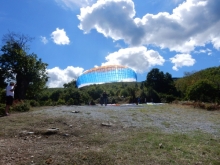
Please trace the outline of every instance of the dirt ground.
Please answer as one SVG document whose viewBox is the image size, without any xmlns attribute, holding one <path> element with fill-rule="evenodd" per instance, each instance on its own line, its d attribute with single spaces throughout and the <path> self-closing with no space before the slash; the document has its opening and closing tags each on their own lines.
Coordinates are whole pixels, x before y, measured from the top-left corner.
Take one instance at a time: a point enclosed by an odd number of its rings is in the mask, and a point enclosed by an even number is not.
<svg viewBox="0 0 220 165">
<path fill-rule="evenodd" d="M 100 151 L 105 147 L 106 143 L 111 143 L 116 136 L 122 132 L 131 132 L 137 129 L 144 129 L 153 128 L 158 129 L 165 133 L 173 133 L 177 132 L 184 133 L 189 133 L 195 131 L 199 131 L 213 135 L 215 137 L 220 137 L 220 111 L 209 111 L 178 105 L 161 104 L 156 105 L 126 105 L 116 106 L 110 105 L 106 106 L 65 106 L 43 107 L 39 107 L 24 113 L 13 113 L 9 116 L 0 118 L 0 164 L 4 165 L 35 164 L 68 164 L 68 162 L 73 162 L 70 164 L 99 164 L 90 160 L 82 153 L 89 152 L 93 154 Z M 102 155 L 103 160 L 110 160 L 109 155 Z M 124 140 L 122 135 L 117 141 Z M 100 155 L 91 155 L 96 158 Z M 102 164 L 108 164 L 106 161 Z"/>
</svg>

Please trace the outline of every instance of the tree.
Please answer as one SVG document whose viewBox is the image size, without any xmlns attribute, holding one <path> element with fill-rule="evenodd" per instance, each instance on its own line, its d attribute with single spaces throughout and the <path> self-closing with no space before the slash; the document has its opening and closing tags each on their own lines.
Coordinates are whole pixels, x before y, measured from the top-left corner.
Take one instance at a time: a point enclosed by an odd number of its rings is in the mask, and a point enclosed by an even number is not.
<svg viewBox="0 0 220 165">
<path fill-rule="evenodd" d="M 76 80 L 72 80 L 72 81 L 68 83 L 64 83 L 63 87 L 64 85 L 64 88 L 71 88 L 69 87 L 77 88 L 76 84 Z"/>
<path fill-rule="evenodd" d="M 187 92 L 187 98 L 191 100 L 197 101 L 210 102 L 214 102 L 216 97 L 217 91 L 217 90 L 213 83 L 208 80 L 200 80 L 198 81 L 194 84 L 190 86 Z"/>
<path fill-rule="evenodd" d="M 9 32 L 8 34 L 3 36 L 3 40 L 2 40 L 4 44 L 1 49 L 2 54 L 0 56 L 0 65 L 2 76 L 5 80 L 15 80 L 17 84 L 17 86 L 15 92 L 15 98 L 18 99 L 22 99 L 22 100 L 26 98 L 26 95 L 33 97 L 35 93 L 37 93 L 44 88 L 48 79 L 47 73 L 46 70 L 47 64 L 43 63 L 41 59 L 38 59 L 37 55 L 33 53 L 29 54 L 28 53 L 29 48 L 27 44 L 28 42 L 33 41 L 31 37 L 20 34 L 12 33 L 14 32 Z"/>
<path fill-rule="evenodd" d="M 146 81 L 146 85 L 149 89 L 149 87 L 153 88 L 156 92 L 161 93 L 171 94 L 175 95 L 177 94 L 174 82 L 172 78 L 171 74 L 167 73 L 164 74 L 163 72 L 156 68 L 154 68 L 148 73 Z"/>
</svg>

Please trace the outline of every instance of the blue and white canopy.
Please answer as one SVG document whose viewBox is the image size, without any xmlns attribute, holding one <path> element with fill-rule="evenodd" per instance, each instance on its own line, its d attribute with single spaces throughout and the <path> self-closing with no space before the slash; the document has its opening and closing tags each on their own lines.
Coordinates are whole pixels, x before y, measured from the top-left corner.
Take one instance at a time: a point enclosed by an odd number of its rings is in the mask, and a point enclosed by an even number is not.
<svg viewBox="0 0 220 165">
<path fill-rule="evenodd" d="M 134 70 L 125 66 L 117 65 L 109 65 L 107 66 L 103 66 L 94 68 L 86 71 L 77 78 L 76 84 L 78 88 L 95 84 L 99 84 L 115 82 L 136 82 L 137 80 L 137 76 Z"/>
</svg>

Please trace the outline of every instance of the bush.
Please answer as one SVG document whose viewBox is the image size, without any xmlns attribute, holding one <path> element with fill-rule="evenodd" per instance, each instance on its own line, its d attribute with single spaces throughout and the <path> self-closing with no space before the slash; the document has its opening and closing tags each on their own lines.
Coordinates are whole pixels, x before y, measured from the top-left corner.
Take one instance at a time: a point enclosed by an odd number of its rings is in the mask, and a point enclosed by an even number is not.
<svg viewBox="0 0 220 165">
<path fill-rule="evenodd" d="M 25 112 L 30 110 L 30 105 L 28 103 L 20 102 L 22 103 L 18 103 L 14 105 L 13 106 L 13 111 L 21 112 Z"/>
<path fill-rule="evenodd" d="M 218 105 L 214 104 L 207 104 L 206 107 L 207 110 L 210 111 L 218 110 L 219 109 Z"/>
<path fill-rule="evenodd" d="M 57 102 L 57 105 L 65 105 L 65 101 L 63 99 L 59 99 Z"/>
<path fill-rule="evenodd" d="M 215 101 L 217 94 L 217 90 L 214 85 L 213 83 L 208 80 L 200 80 L 198 81 L 194 84 L 189 87 L 187 91 L 187 99 L 194 100 L 194 101 L 211 102 Z"/>
<path fill-rule="evenodd" d="M 74 105 L 74 101 L 71 97 L 67 102 L 67 105 Z"/>
<path fill-rule="evenodd" d="M 172 95 L 163 94 L 159 94 L 161 101 L 161 102 L 166 103 L 170 103 L 174 101 L 175 99 L 176 101 L 176 97 Z"/>
<path fill-rule="evenodd" d="M 30 106 L 35 107 L 39 106 L 40 105 L 37 101 L 33 100 L 30 100 L 29 102 Z"/>
<path fill-rule="evenodd" d="M 5 104 L 0 104 L 0 114 L 2 117 L 5 113 Z"/>
</svg>

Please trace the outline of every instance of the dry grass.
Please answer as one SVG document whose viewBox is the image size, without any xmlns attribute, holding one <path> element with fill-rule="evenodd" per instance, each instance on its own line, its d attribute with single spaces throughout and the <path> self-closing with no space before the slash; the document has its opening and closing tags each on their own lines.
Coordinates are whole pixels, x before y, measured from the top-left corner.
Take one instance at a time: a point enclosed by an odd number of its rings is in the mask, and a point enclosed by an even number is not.
<svg viewBox="0 0 220 165">
<path fill-rule="evenodd" d="M 211 164 L 215 165 L 220 164 L 220 139 L 210 134 L 206 134 L 198 131 L 194 131 L 190 133 L 165 133 L 158 129 L 150 126 L 142 128 L 126 127 L 126 128 L 119 124 L 108 127 L 100 125 L 102 121 L 96 120 L 89 120 L 89 118 L 78 118 L 63 116 L 45 116 L 44 113 L 36 113 L 27 112 L 23 113 L 17 113 L 10 116 L 0 118 L 1 123 L 0 128 L 0 164 L 22 165 L 26 164 L 31 165 L 56 164 L 97 165 L 117 165 L 150 164 L 154 165 L 181 164 Z M 168 107 L 161 107 L 159 111 L 156 107 L 152 107 L 153 110 L 149 113 L 162 113 Z M 147 113 L 144 108 L 139 111 L 132 113 L 133 121 L 136 117 L 136 113 Z M 54 132 L 48 132 L 48 128 L 59 128 L 59 130 Z M 167 127 L 171 126 L 169 122 L 161 123 Z M 119 118 L 110 114 L 112 119 L 116 120 Z M 175 113 L 175 111 L 171 111 L 168 113 Z"/>
</svg>

